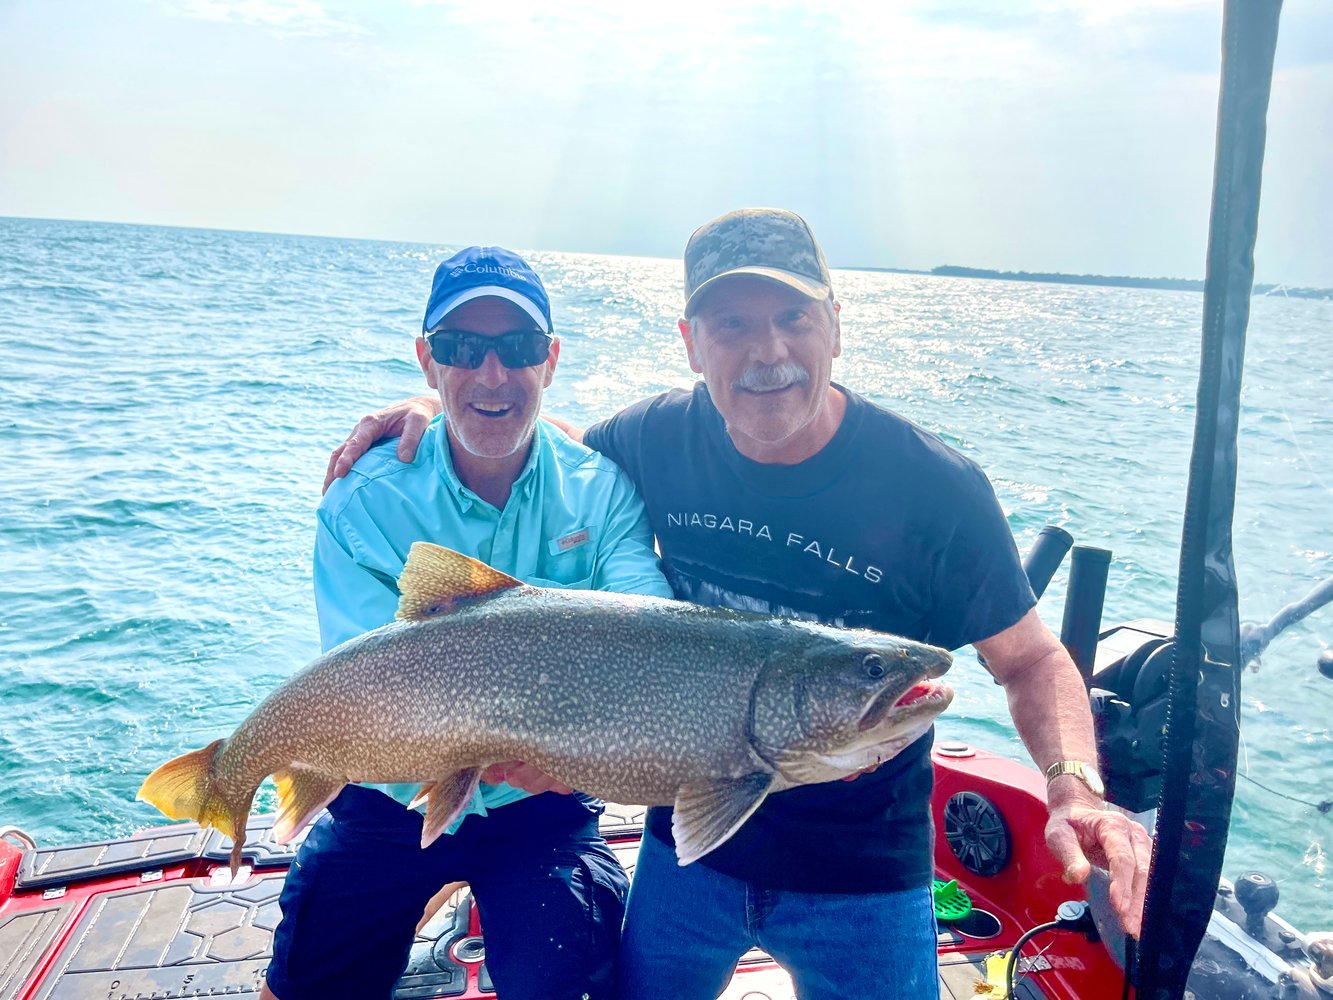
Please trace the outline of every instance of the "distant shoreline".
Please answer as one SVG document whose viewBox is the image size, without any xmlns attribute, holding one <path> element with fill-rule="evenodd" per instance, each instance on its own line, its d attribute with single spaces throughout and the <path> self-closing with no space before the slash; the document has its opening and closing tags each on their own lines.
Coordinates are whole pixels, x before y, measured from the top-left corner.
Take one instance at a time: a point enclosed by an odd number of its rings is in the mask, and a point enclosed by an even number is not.
<svg viewBox="0 0 1333 1000">
<path fill-rule="evenodd" d="M 837 265 L 835 269 L 883 273 L 975 278 L 1002 280 L 1202 292 L 1205 284 L 1202 280 L 1014 271 L 1002 271 L 945 264 L 928 270 L 873 266 Z M 423 246 L 452 246 L 452 244 L 390 239 L 381 237 L 356 237 L 257 230 L 229 229 L 205 226 L 101 220 L 68 219 L 33 216 L 7 216 L 0 213 L 0 221 L 41 222 L 176 229 L 250 235 L 364 242 L 407 243 Z M 1321 300 L 1333 300 L 1333 289 L 1294 287 L 1283 284 L 1262 283 L 1253 285 L 1252 295 L 1274 295 Z M 593 251 L 545 251 L 550 252 L 597 253 Z M 626 256 L 622 254 L 602 254 L 613 256 Z"/>
<path fill-rule="evenodd" d="M 1203 280 L 1189 279 L 1160 278 L 1012 271 L 1001 271 L 952 265 L 941 265 L 927 271 L 906 269 L 874 267 L 856 267 L 847 269 L 879 272 L 1019 281 L 1119 287 L 1127 287 L 1201 292 L 1205 289 Z M 1294 287 L 1280 284 L 1256 283 L 1253 288 L 1252 295 L 1274 295 L 1325 300 L 1333 300 L 1333 289 Z"/>
</svg>

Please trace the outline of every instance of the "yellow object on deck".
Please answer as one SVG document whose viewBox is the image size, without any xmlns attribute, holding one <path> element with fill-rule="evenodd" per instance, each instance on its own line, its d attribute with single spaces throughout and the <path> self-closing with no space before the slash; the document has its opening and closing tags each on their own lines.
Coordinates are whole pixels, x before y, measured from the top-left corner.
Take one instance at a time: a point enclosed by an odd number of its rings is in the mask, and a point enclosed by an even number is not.
<svg viewBox="0 0 1333 1000">
<path fill-rule="evenodd" d="M 994 1000 L 1006 1000 L 1010 996 L 1006 980 L 1006 974 L 1010 955 L 1010 951 L 1000 951 L 989 954 L 985 960 L 985 980 L 977 980 L 975 994 L 979 997 L 994 998 Z"/>
</svg>

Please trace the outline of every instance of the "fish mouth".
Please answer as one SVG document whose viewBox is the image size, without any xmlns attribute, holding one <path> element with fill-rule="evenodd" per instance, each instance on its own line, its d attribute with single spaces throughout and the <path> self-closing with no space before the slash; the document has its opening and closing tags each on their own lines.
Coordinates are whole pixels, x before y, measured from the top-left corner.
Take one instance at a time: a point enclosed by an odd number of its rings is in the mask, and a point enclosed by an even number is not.
<svg viewBox="0 0 1333 1000">
<path fill-rule="evenodd" d="M 951 704 L 954 692 L 949 686 L 927 675 L 908 687 L 906 691 L 886 690 L 874 699 L 863 713 L 857 725 L 858 731 L 863 733 L 884 728 L 891 724 L 895 726 L 926 714 L 937 715 Z"/>
</svg>

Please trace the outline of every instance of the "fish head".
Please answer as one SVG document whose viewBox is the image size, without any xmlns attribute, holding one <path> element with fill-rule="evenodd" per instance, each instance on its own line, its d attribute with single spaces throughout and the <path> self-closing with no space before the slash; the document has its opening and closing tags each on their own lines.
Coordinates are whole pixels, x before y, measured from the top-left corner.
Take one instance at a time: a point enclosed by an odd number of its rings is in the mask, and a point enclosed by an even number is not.
<svg viewBox="0 0 1333 1000">
<path fill-rule="evenodd" d="M 764 666 L 757 679 L 751 705 L 751 739 L 754 750 L 794 785 L 833 780 L 889 759 L 924 734 L 952 701 L 953 691 L 938 680 L 951 666 L 951 655 L 943 649 L 883 633 L 809 626 L 792 642 L 780 643 L 781 651 Z"/>
</svg>

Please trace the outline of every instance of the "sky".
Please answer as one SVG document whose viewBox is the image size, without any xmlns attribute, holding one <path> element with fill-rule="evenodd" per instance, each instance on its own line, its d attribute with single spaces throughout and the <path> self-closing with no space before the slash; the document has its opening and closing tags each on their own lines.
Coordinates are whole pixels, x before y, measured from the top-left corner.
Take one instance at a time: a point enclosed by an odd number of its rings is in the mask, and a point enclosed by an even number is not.
<svg viewBox="0 0 1333 1000">
<path fill-rule="evenodd" d="M 1010 270 L 1197 278 L 1203 275 L 1220 64 L 1221 0 L 674 0 L 670 2 L 501 0 L 0 0 L 0 214 L 538 249 L 675 257 L 696 225 L 734 207 L 771 205 L 794 209 L 809 219 L 832 265 L 926 269 L 943 263 Z M 1333 1 L 1286 0 L 1271 102 L 1256 280 L 1333 288 Z"/>
</svg>

